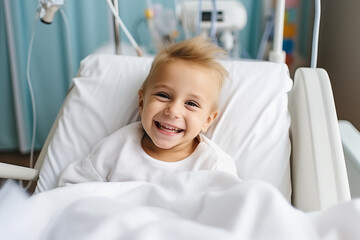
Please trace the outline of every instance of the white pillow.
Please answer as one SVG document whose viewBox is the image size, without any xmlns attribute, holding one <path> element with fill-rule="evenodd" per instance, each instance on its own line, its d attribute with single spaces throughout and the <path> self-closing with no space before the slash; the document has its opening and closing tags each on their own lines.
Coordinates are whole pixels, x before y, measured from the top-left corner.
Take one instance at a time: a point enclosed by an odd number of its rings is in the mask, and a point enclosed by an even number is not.
<svg viewBox="0 0 360 240">
<path fill-rule="evenodd" d="M 289 77 L 286 65 L 267 62 L 243 61 L 224 61 L 222 63 L 230 73 L 231 78 L 225 82 L 220 99 L 220 109 L 219 116 L 206 135 L 214 141 L 235 159 L 239 176 L 243 179 L 262 179 L 272 184 L 280 190 L 286 198 L 290 199 L 291 190 L 289 161 L 290 153 L 290 146 L 289 133 L 290 119 L 287 109 L 287 92 L 292 88 L 292 81 Z M 74 87 L 69 94 L 59 115 L 56 129 L 50 139 L 38 182 L 36 193 L 51 189 L 57 186 L 59 175 L 66 166 L 71 162 L 86 156 L 99 141 L 121 127 L 139 119 L 137 105 L 138 91 L 150 68 L 152 59 L 125 56 L 107 55 L 90 55 L 82 61 L 78 77 L 74 79 Z"/>
</svg>

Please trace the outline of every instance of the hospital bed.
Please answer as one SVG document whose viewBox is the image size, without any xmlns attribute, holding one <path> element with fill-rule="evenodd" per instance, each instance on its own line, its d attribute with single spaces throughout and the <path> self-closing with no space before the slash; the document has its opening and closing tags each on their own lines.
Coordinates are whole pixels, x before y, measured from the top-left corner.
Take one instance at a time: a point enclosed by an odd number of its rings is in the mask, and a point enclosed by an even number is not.
<svg viewBox="0 0 360 240">
<path fill-rule="evenodd" d="M 360 177 L 360 147 L 359 149 L 360 141 L 360 133 L 349 121 L 345 120 L 340 120 L 339 123 L 340 132 L 344 153 L 348 176 L 351 196 L 353 198 L 360 198 L 360 187 L 359 183 Z"/>
<path fill-rule="evenodd" d="M 290 78 L 286 64 L 280 63 L 232 60 L 222 62 L 230 73 L 230 79 L 226 82 L 221 97 L 219 118 L 206 134 L 235 158 L 239 177 L 245 180 L 259 179 L 268 182 L 276 188 L 297 208 L 304 211 L 312 211 L 321 210 L 350 199 L 349 186 L 330 81 L 325 69 L 301 68 L 296 71 L 293 82 Z M 108 55 L 91 55 L 82 61 L 78 75 L 74 80 L 74 85 L 66 98 L 33 169 L 0 163 L 0 177 L 37 181 L 37 194 L 55 188 L 60 173 L 69 163 L 87 155 L 96 143 L 120 127 L 139 119 L 136 107 L 137 91 L 151 64 L 151 58 L 143 58 Z"/>
<path fill-rule="evenodd" d="M 285 65 L 265 62 L 230 61 L 222 63 L 230 70 L 231 78 L 225 86 L 221 97 L 220 116 L 213 129 L 209 130 L 209 135 L 238 161 L 238 174 L 245 179 L 262 179 L 273 184 L 289 199 L 292 188 L 291 200 L 294 206 L 305 211 L 311 211 L 324 209 L 350 198 L 347 176 L 335 109 L 328 75 L 324 70 L 302 68 L 297 70 L 293 86 Z M 85 156 L 98 141 L 118 128 L 138 119 L 136 99 L 137 91 L 149 68 L 152 59 L 109 55 L 91 55 L 83 61 L 78 77 L 74 79 L 74 86 L 68 95 L 44 145 L 34 169 L 1 164 L 1 178 L 15 178 L 25 180 L 37 180 L 40 172 L 37 191 L 41 192 L 55 187 L 57 178 L 63 168 L 70 162 Z M 289 168 L 291 168 L 291 182 L 290 177 Z"/>
</svg>

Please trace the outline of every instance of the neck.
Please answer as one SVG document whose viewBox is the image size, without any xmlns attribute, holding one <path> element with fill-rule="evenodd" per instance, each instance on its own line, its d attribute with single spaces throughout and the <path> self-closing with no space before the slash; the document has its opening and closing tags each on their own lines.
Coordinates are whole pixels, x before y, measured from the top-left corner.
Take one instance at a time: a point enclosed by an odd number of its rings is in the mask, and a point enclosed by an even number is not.
<svg viewBox="0 0 360 240">
<path fill-rule="evenodd" d="M 144 151 L 150 156 L 158 160 L 166 162 L 174 162 L 182 160 L 186 158 L 192 154 L 195 150 L 199 143 L 199 140 L 197 136 L 193 141 L 192 141 L 187 144 L 186 144 L 179 146 L 175 146 L 169 149 L 164 149 L 157 147 L 146 133 L 144 133 L 144 135 L 141 141 L 141 144 Z"/>
</svg>

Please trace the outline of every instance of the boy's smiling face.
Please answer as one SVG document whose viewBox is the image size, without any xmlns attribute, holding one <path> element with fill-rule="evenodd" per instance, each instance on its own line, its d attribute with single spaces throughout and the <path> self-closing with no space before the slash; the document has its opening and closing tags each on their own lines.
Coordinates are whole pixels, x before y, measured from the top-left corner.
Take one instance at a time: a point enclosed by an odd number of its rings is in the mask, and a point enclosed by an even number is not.
<svg viewBox="0 0 360 240">
<path fill-rule="evenodd" d="M 150 155 L 160 160 L 169 161 L 175 161 L 180 160 L 190 155 L 195 149 L 198 143 L 198 139 L 196 138 L 201 131 L 205 132 L 217 116 L 217 111 L 214 107 L 218 98 L 219 84 L 212 74 L 210 70 L 197 64 L 192 63 L 179 60 L 170 60 L 166 65 L 161 67 L 156 75 L 146 86 L 146 89 L 139 91 L 139 108 L 143 127 L 146 133 L 142 141 L 142 145 L 145 151 Z M 164 153 L 178 153 L 179 159 L 161 159 L 160 155 L 164 156 Z"/>
</svg>

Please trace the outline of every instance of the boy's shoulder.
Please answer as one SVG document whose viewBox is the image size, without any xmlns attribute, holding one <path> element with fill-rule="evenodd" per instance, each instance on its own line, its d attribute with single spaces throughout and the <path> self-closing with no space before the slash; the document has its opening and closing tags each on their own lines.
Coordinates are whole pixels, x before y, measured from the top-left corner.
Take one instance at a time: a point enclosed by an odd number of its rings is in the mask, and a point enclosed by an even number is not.
<svg viewBox="0 0 360 240">
<path fill-rule="evenodd" d="M 140 121 L 139 121 L 128 124 L 122 127 L 121 127 L 109 136 L 114 135 L 120 135 L 130 133 L 141 133 L 143 129 Z"/>
<path fill-rule="evenodd" d="M 237 176 L 236 164 L 233 158 L 221 148 L 215 142 L 203 135 L 200 135 L 201 139 L 201 142 L 203 150 L 200 154 L 217 167 L 216 168 L 216 169 L 227 172 L 235 176 Z"/>
<path fill-rule="evenodd" d="M 105 145 L 109 145 L 109 143 L 116 143 L 116 145 L 122 144 L 127 141 L 132 141 L 137 142 L 141 140 L 143 133 L 143 129 L 142 127 L 141 122 L 135 122 L 128 125 L 122 127 L 103 139 L 99 144 L 99 145 L 103 146 Z"/>
<path fill-rule="evenodd" d="M 208 152 L 208 153 L 213 155 L 215 157 L 219 157 L 234 161 L 233 160 L 233 158 L 221 148 L 212 140 L 205 136 L 201 134 L 199 135 L 201 144 L 203 147 L 204 151 Z"/>
</svg>

